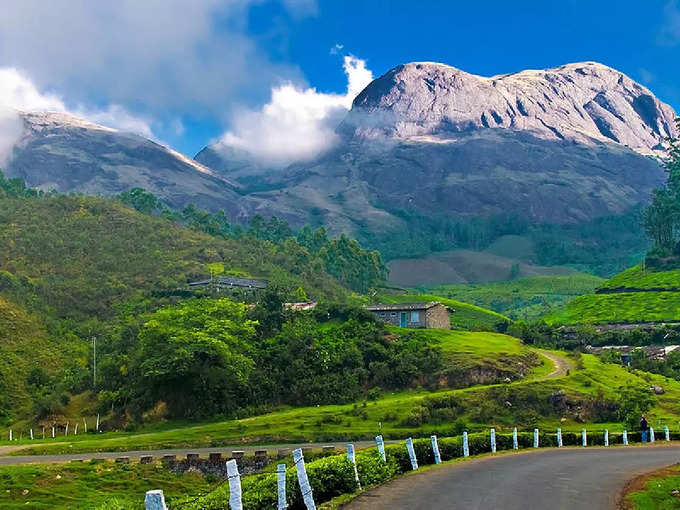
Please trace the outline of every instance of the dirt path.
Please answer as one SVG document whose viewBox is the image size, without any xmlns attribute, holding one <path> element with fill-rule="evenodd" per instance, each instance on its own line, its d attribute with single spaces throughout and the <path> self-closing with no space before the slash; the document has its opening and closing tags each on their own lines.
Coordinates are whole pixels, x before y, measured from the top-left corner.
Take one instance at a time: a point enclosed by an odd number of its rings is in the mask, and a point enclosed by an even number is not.
<svg viewBox="0 0 680 510">
<path fill-rule="evenodd" d="M 540 355 L 545 357 L 549 359 L 554 365 L 554 370 L 546 376 L 545 375 L 544 379 L 549 379 L 561 377 L 566 376 L 569 370 L 573 369 L 573 365 L 570 360 L 562 356 L 549 352 L 542 350 L 536 350 Z"/>
</svg>

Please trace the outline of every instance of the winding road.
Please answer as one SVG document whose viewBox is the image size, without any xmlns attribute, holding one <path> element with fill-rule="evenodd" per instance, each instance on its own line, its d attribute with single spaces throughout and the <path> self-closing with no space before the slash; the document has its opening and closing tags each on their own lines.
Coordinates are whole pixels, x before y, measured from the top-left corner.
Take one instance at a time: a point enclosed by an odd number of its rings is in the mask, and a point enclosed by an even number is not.
<svg viewBox="0 0 680 510">
<path fill-rule="evenodd" d="M 665 446 L 564 448 L 527 451 L 452 463 L 400 478 L 362 494 L 343 508 L 347 510 L 441 510 L 446 509 L 491 510 L 613 510 L 617 508 L 620 494 L 627 482 L 638 475 L 680 462 L 680 445 Z"/>
</svg>

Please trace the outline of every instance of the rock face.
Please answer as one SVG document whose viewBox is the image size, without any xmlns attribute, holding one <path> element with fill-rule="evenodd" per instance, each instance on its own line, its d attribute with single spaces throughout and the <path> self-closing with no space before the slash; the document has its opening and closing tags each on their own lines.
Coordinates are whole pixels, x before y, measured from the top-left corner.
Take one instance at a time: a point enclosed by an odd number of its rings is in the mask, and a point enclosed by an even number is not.
<svg viewBox="0 0 680 510">
<path fill-rule="evenodd" d="M 24 133 L 4 171 L 9 177 L 22 177 L 29 186 L 62 192 L 111 195 L 138 186 L 147 189 L 179 209 L 191 202 L 214 210 L 223 209 L 233 217 L 247 215 L 247 201 L 236 192 L 238 185 L 195 161 L 142 137 L 97 125 L 64 113 L 20 113 L 24 126 Z"/>
<path fill-rule="evenodd" d="M 434 63 L 415 63 L 399 66 L 373 81 L 358 95 L 338 131 L 342 136 L 339 146 L 310 163 L 295 164 L 278 171 L 262 169 L 240 154 L 236 159 L 215 147 L 207 147 L 196 159 L 250 186 L 260 213 L 281 215 L 296 223 L 321 220 L 333 231 L 380 231 L 410 228 L 402 218 L 406 215 L 471 217 L 512 214 L 537 222 L 557 223 L 582 222 L 601 216 L 620 214 L 647 200 L 651 190 L 665 178 L 658 159 L 663 153 L 665 139 L 675 133 L 673 109 L 657 100 L 650 91 L 614 69 L 595 63 L 572 64 L 544 71 L 528 71 L 488 78 L 475 76 L 446 65 Z"/>
</svg>

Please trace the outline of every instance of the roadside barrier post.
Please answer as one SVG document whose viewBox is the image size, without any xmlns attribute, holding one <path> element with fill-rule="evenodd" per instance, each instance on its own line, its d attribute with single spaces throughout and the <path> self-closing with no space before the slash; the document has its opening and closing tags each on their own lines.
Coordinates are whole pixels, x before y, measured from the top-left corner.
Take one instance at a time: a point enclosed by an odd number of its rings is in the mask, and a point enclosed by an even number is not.
<svg viewBox="0 0 680 510">
<path fill-rule="evenodd" d="M 406 445 L 409 456 L 413 470 L 417 470 L 418 468 L 417 458 L 416 457 L 413 445 L 412 438 L 407 438 L 406 441 Z"/>
<path fill-rule="evenodd" d="M 629 444 L 628 441 L 627 430 L 624 430 L 622 436 L 623 444 L 627 446 Z"/>
<path fill-rule="evenodd" d="M 288 505 L 286 499 L 286 464 L 277 464 L 277 479 L 278 499 L 278 503 L 277 510 L 286 510 Z"/>
<path fill-rule="evenodd" d="M 382 435 L 378 435 L 376 438 L 376 442 L 378 450 L 381 456 L 383 461 L 386 462 L 386 457 L 384 443 Z"/>
<path fill-rule="evenodd" d="M 54 440 L 55 436 L 55 427 L 53 424 L 52 429 L 52 437 Z"/>
<path fill-rule="evenodd" d="M 352 464 L 355 476 L 355 480 L 357 484 L 357 486 L 361 491 L 361 484 L 359 478 L 356 462 L 355 452 L 353 444 L 349 443 L 347 446 L 347 458 Z"/>
<path fill-rule="evenodd" d="M 512 435 L 513 443 L 513 449 L 516 450 L 518 449 L 518 434 L 517 427 L 514 427 L 513 432 L 513 437 Z"/>
<path fill-rule="evenodd" d="M 77 421 L 74 427 L 74 435 L 78 436 L 77 435 L 78 429 L 78 424 Z"/>
<path fill-rule="evenodd" d="M 33 430 L 32 428 L 29 430 L 30 440 L 33 440 L 34 439 Z"/>
<path fill-rule="evenodd" d="M 43 425 L 42 430 L 42 438 L 44 441 L 45 437 L 45 428 Z"/>
<path fill-rule="evenodd" d="M 609 434 L 608 429 L 605 429 L 604 434 L 604 446 L 608 447 L 609 445 Z"/>
<path fill-rule="evenodd" d="M 441 462 L 440 452 L 438 446 L 437 438 L 436 434 L 431 436 L 431 441 L 435 463 L 436 464 L 440 464 Z"/>
<path fill-rule="evenodd" d="M 87 432 L 87 423 L 85 418 L 83 418 L 84 428 L 86 434 Z"/>
<path fill-rule="evenodd" d="M 99 432 L 100 416 L 98 412 L 96 420 L 96 429 L 95 429 L 97 433 Z"/>
<path fill-rule="evenodd" d="M 302 449 L 295 449 L 293 452 L 293 458 L 296 465 L 299 487 L 307 510 L 317 510 L 313 498 L 312 489 L 310 485 L 306 471 Z"/>
<path fill-rule="evenodd" d="M 587 446 L 587 433 L 586 429 L 582 429 L 582 446 L 585 447 Z"/>
<path fill-rule="evenodd" d="M 561 428 L 558 428 L 557 431 L 557 444 L 558 448 L 562 448 L 563 447 L 562 432 Z"/>
<path fill-rule="evenodd" d="M 539 430 L 540 429 L 536 428 L 534 430 L 533 446 L 534 448 L 538 448 L 539 446 Z"/>
<path fill-rule="evenodd" d="M 233 510 L 242 510 L 242 494 L 240 476 L 238 469 L 237 461 L 233 459 L 226 462 L 229 487 L 229 507 Z"/>
<path fill-rule="evenodd" d="M 496 453 L 496 442 L 495 429 L 491 427 L 490 432 L 490 437 L 491 451 L 492 453 Z"/>
<path fill-rule="evenodd" d="M 163 492 L 162 490 L 152 490 L 146 492 L 145 499 L 145 510 L 167 510 Z"/>
<path fill-rule="evenodd" d="M 650 439 L 649 442 L 651 443 L 655 442 L 655 438 L 654 431 L 653 427 L 650 427 L 649 432 L 650 436 L 649 434 Z"/>
<path fill-rule="evenodd" d="M 469 450 L 468 435 L 467 431 L 463 431 L 463 456 L 465 457 L 469 457 Z"/>
<path fill-rule="evenodd" d="M 668 426 L 664 426 L 665 439 L 666 441 L 670 441 L 670 435 L 669 428 Z"/>
<path fill-rule="evenodd" d="M 69 424 L 69 422 L 67 422 L 65 429 L 65 436 L 68 436 Z"/>
</svg>

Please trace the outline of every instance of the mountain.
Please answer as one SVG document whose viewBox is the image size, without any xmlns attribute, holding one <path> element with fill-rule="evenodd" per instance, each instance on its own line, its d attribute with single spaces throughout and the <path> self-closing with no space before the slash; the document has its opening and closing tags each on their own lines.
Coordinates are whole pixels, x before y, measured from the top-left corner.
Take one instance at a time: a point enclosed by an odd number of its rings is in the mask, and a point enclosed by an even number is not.
<svg viewBox="0 0 680 510">
<path fill-rule="evenodd" d="M 624 214 L 648 199 L 650 191 L 665 178 L 658 159 L 664 152 L 664 139 L 675 133 L 673 109 L 657 100 L 651 91 L 614 69 L 592 62 L 570 64 L 553 69 L 487 77 L 476 76 L 443 64 L 422 62 L 398 66 L 370 83 L 354 100 L 352 108 L 337 130 L 342 139 L 335 149 L 310 162 L 294 164 L 278 171 L 262 168 L 216 144 L 198 154 L 196 160 L 244 184 L 262 212 L 283 216 L 295 223 L 322 222 L 334 231 L 391 235 L 401 235 L 423 225 L 422 218 L 471 219 L 514 216 L 534 224 L 582 224 L 598 218 Z M 420 218 L 417 226 L 411 219 Z"/>
<path fill-rule="evenodd" d="M 146 138 L 94 124 L 68 114 L 47 112 L 31 113 L 22 112 L 20 115 L 24 125 L 24 133 L 4 171 L 7 176 L 23 178 L 29 186 L 62 192 L 75 192 L 94 195 L 111 195 L 135 187 L 142 187 L 155 194 L 174 207 L 181 208 L 192 202 L 214 210 L 223 209 L 234 219 L 246 214 L 246 201 L 237 192 L 238 185 L 229 179 L 216 173 L 197 162 Z"/>
</svg>

